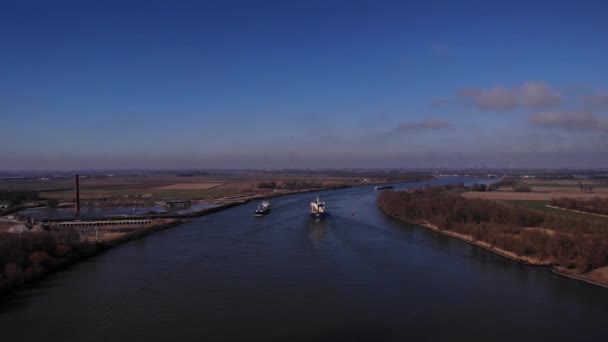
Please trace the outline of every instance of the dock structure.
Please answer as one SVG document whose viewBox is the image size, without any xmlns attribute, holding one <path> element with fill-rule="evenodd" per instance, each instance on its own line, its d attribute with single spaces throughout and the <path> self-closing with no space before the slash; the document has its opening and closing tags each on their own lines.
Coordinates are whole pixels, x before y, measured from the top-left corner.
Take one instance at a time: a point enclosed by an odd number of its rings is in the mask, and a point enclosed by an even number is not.
<svg viewBox="0 0 608 342">
<path fill-rule="evenodd" d="M 151 219 L 129 219 L 125 220 L 99 220 L 77 221 L 61 221 L 53 223 L 57 226 L 62 227 L 100 227 L 123 226 L 145 225 L 153 223 Z"/>
<path fill-rule="evenodd" d="M 187 200 L 175 200 L 171 201 L 165 201 L 165 205 L 170 206 L 182 206 L 184 207 L 189 206 L 191 205 L 191 201 Z"/>
</svg>

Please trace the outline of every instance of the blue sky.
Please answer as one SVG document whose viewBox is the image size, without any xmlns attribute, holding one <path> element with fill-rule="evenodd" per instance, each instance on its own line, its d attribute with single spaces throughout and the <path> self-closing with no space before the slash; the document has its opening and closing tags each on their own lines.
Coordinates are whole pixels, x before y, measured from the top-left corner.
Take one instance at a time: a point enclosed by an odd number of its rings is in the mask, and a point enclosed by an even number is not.
<svg viewBox="0 0 608 342">
<path fill-rule="evenodd" d="M 0 1 L 0 169 L 145 168 L 426 167 L 510 166 L 519 167 L 608 167 L 608 5 L 603 1 L 246 1 L 5 1 Z"/>
</svg>

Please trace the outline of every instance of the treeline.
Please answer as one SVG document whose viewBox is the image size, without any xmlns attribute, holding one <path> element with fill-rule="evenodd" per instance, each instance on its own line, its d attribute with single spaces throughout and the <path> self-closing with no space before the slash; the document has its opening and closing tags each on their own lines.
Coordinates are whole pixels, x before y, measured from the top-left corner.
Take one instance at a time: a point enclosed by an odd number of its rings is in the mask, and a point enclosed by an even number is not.
<svg viewBox="0 0 608 342">
<path fill-rule="evenodd" d="M 566 198 L 562 198 L 552 199 L 550 203 L 551 205 L 566 209 L 573 210 L 577 210 L 597 214 L 608 215 L 608 198 L 595 197 L 588 199 L 584 199 Z"/>
<path fill-rule="evenodd" d="M 515 254 L 544 260 L 563 267 L 585 271 L 608 265 L 608 221 L 584 219 L 571 216 L 558 216 L 519 207 L 512 207 L 499 202 L 482 199 L 469 199 L 444 191 L 450 187 L 426 187 L 412 191 L 384 191 L 379 194 L 378 204 L 389 213 L 407 221 L 418 223 L 429 223 L 443 230 L 447 230 L 467 235 L 478 241 L 482 241 Z"/>
<path fill-rule="evenodd" d="M 320 182 L 308 181 L 292 180 L 294 181 L 286 181 L 281 184 L 277 184 L 275 181 L 257 183 L 257 187 L 260 189 L 280 189 L 295 190 L 299 190 L 315 188 L 322 188 L 327 186 Z"/>
<path fill-rule="evenodd" d="M 578 184 L 581 192 L 593 192 L 593 184 L 583 184 L 580 180 Z"/>
<path fill-rule="evenodd" d="M 68 229 L 58 232 L 29 232 L 18 234 L 0 233 L 0 295 L 20 285 L 42 277 L 57 268 L 75 259 L 94 252 L 98 246 L 87 242 L 81 242 L 78 232 Z"/>
<path fill-rule="evenodd" d="M 273 189 L 277 187 L 277 186 L 276 182 L 274 182 L 270 181 L 272 182 L 262 182 L 258 183 L 257 187 L 261 189 Z"/>
<path fill-rule="evenodd" d="M 502 186 L 511 186 L 514 192 L 531 192 L 531 187 L 526 183 L 514 179 L 506 178 L 491 184 L 480 184 L 476 183 L 470 186 L 470 190 L 479 192 L 494 191 Z"/>
<path fill-rule="evenodd" d="M 23 201 L 28 200 L 34 200 L 39 199 L 39 193 L 36 191 L 15 191 L 3 189 L 0 189 L 0 200 L 10 201 L 14 204 L 17 204 Z"/>
<path fill-rule="evenodd" d="M 324 187 L 324 184 L 319 182 L 309 181 L 299 181 L 296 180 L 292 181 L 287 181 L 282 184 L 281 187 L 285 189 L 294 190 L 306 189 L 315 188 L 320 188 Z"/>
<path fill-rule="evenodd" d="M 387 182 L 409 182 L 422 181 L 427 180 L 434 179 L 433 175 L 429 173 L 390 173 L 387 175 Z M 379 177 L 382 175 L 377 175 L 375 176 Z"/>
</svg>

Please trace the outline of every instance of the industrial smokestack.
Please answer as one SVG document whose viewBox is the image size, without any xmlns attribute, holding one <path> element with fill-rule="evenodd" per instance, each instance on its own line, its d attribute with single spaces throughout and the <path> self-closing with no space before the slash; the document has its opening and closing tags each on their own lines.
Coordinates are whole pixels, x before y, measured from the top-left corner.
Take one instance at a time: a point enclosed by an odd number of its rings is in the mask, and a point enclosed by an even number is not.
<svg viewBox="0 0 608 342">
<path fill-rule="evenodd" d="M 77 173 L 75 176 L 75 214 L 78 215 L 80 211 L 80 206 L 79 187 L 79 177 Z"/>
</svg>

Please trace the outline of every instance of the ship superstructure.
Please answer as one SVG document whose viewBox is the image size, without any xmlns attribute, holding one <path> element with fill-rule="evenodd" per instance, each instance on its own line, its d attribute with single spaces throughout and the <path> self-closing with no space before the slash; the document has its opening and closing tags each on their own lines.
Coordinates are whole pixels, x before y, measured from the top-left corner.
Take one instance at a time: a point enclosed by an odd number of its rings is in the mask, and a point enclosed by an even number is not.
<svg viewBox="0 0 608 342">
<path fill-rule="evenodd" d="M 262 216 L 266 215 L 270 213 L 271 209 L 270 203 L 267 201 L 263 201 L 258 207 L 255 212 L 255 216 Z"/>
<path fill-rule="evenodd" d="M 321 201 L 317 195 L 317 197 L 315 201 L 310 203 L 310 218 L 313 220 L 321 220 L 325 219 L 328 215 L 326 208 L 325 202 Z"/>
</svg>

